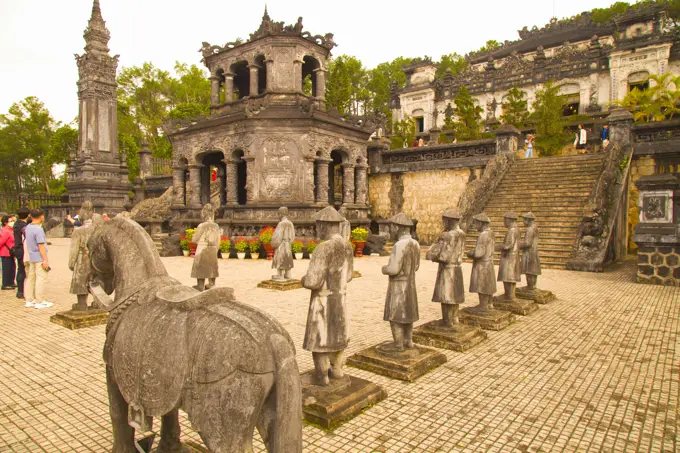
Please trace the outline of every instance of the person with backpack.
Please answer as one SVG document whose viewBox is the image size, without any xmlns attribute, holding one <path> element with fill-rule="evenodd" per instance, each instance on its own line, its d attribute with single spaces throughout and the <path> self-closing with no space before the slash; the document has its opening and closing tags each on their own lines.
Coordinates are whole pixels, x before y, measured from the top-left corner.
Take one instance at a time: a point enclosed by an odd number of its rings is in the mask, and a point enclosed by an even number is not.
<svg viewBox="0 0 680 453">
<path fill-rule="evenodd" d="M 30 212 L 27 207 L 22 207 L 17 212 L 18 219 L 15 223 L 13 228 L 14 238 L 14 253 L 16 260 L 16 276 L 17 290 L 16 297 L 20 299 L 24 299 L 24 284 L 26 277 L 26 272 L 24 262 L 24 231 L 26 227 L 30 222 L 29 216 Z"/>
<path fill-rule="evenodd" d="M 0 232 L 0 257 L 2 261 L 2 290 L 13 290 L 16 288 L 15 279 L 16 267 L 15 269 L 14 248 L 14 236 L 13 231 L 14 221 L 14 217 L 5 214 L 0 220 L 2 225 Z"/>
</svg>

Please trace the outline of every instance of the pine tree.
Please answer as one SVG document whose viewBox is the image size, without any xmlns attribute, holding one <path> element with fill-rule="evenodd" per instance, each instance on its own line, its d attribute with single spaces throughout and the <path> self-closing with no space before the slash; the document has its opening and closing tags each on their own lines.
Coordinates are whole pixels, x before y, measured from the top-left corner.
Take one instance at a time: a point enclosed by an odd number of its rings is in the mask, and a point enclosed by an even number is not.
<svg viewBox="0 0 680 453">
<path fill-rule="evenodd" d="M 516 86 L 509 90 L 506 98 L 502 105 L 502 112 L 501 119 L 502 123 L 512 125 L 518 128 L 524 127 L 529 116 L 528 108 L 528 103 L 526 99 L 527 93 Z"/>
<path fill-rule="evenodd" d="M 474 100 L 465 86 L 461 86 L 458 93 L 453 100 L 455 105 L 452 112 L 456 119 L 453 125 L 455 136 L 458 141 L 474 140 L 481 139 L 483 135 L 483 131 L 482 118 L 483 108 L 476 104 Z"/>
<path fill-rule="evenodd" d="M 536 141 L 536 148 L 544 155 L 557 155 L 561 150 L 569 141 L 570 134 L 565 131 L 566 122 L 563 116 L 563 99 L 559 94 L 559 87 L 552 82 L 545 83 L 544 88 L 536 91 L 536 100 L 533 105 L 534 112 L 531 116 L 535 123 L 537 136 Z"/>
</svg>

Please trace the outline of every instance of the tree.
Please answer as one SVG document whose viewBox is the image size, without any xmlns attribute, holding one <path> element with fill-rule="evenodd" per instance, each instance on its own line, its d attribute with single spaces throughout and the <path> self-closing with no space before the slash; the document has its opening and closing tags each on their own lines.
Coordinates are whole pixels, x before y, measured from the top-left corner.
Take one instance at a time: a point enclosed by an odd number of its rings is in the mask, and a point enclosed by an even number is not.
<svg viewBox="0 0 680 453">
<path fill-rule="evenodd" d="M 501 43 L 495 40 L 487 40 L 485 44 L 476 51 L 472 53 L 485 53 L 496 49 L 500 47 Z"/>
<path fill-rule="evenodd" d="M 563 116 L 563 99 L 559 94 L 559 88 L 552 81 L 546 83 L 542 89 L 536 91 L 536 99 L 533 105 L 533 112 L 531 116 L 535 124 L 537 136 L 536 141 L 536 148 L 540 150 L 543 155 L 553 155 L 558 154 L 561 150 L 569 141 L 569 135 L 565 130 L 566 121 Z"/>
<path fill-rule="evenodd" d="M 455 75 L 459 73 L 464 70 L 467 66 L 467 60 L 462 56 L 456 53 L 442 55 L 440 62 L 439 62 L 435 77 L 437 78 L 441 78 L 447 75 L 447 71 L 450 70 L 451 74 Z"/>
<path fill-rule="evenodd" d="M 406 77 L 401 67 L 411 63 L 411 58 L 399 57 L 390 62 L 385 62 L 368 71 L 367 89 L 370 96 L 370 104 L 369 113 L 380 113 L 386 117 L 388 126 L 392 124 L 392 113 L 390 107 L 391 92 L 392 86 L 396 83 L 397 88 L 403 88 L 406 84 Z"/>
<path fill-rule="evenodd" d="M 592 20 L 597 23 L 604 23 L 608 22 L 613 19 L 617 15 L 626 12 L 630 5 L 629 3 L 625 2 L 617 2 L 606 8 L 596 8 L 591 11 L 592 15 Z"/>
<path fill-rule="evenodd" d="M 413 119 L 406 114 L 403 119 L 394 123 L 393 126 L 393 134 L 391 140 L 391 148 L 396 149 L 403 148 L 405 143 L 407 148 L 412 144 L 416 136 L 416 125 Z"/>
<path fill-rule="evenodd" d="M 453 129 L 455 132 L 455 136 L 458 141 L 474 140 L 481 139 L 483 135 L 483 131 L 482 118 L 483 108 L 476 104 L 474 100 L 465 86 L 461 86 L 458 93 L 454 99 L 454 105 L 452 112 L 455 117 L 455 121 L 453 124 Z"/>
<path fill-rule="evenodd" d="M 326 85 L 326 102 L 329 107 L 335 108 L 341 113 L 346 113 L 358 115 L 362 112 L 366 113 L 370 96 L 367 86 L 368 77 L 367 72 L 360 61 L 355 57 L 345 55 L 341 55 L 329 63 L 328 78 L 328 82 Z"/>
<path fill-rule="evenodd" d="M 656 75 L 651 75 L 645 80 L 650 84 L 648 89 L 642 90 L 635 88 L 628 93 L 618 104 L 629 110 L 633 115 L 636 121 L 643 122 L 662 121 L 668 119 L 672 119 L 674 115 L 680 113 L 678 106 L 680 99 L 680 76 L 675 77 L 670 73 Z"/>
<path fill-rule="evenodd" d="M 519 128 L 523 127 L 528 119 L 529 115 L 528 108 L 528 103 L 526 99 L 527 93 L 516 86 L 509 90 L 506 98 L 502 105 L 502 109 L 501 122 L 504 124 L 509 124 Z"/>
</svg>

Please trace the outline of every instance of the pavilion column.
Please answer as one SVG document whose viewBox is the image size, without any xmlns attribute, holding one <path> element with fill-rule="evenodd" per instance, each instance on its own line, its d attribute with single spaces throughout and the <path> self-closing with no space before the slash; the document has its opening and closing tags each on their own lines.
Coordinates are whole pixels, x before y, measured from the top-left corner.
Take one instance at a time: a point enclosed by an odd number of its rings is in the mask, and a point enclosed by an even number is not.
<svg viewBox="0 0 680 453">
<path fill-rule="evenodd" d="M 234 94 L 234 74 L 230 73 L 224 73 L 225 79 L 224 85 L 225 95 L 225 103 L 233 102 Z"/>
<path fill-rule="evenodd" d="M 273 77 L 273 60 L 269 59 L 265 60 L 266 82 L 266 91 L 268 92 L 273 91 L 272 85 Z"/>
<path fill-rule="evenodd" d="M 259 66 L 255 65 L 249 65 L 248 67 L 250 71 L 250 92 L 249 96 L 252 97 L 258 95 L 259 87 Z"/>
<path fill-rule="evenodd" d="M 238 161 L 233 159 L 226 159 L 224 160 L 226 167 L 226 203 L 230 205 L 238 205 Z"/>
<path fill-rule="evenodd" d="M 319 68 L 314 70 L 316 77 L 316 89 L 314 95 L 318 100 L 323 101 L 325 100 L 326 78 L 326 72 L 323 68 Z"/>
<path fill-rule="evenodd" d="M 215 106 L 219 105 L 220 97 L 220 92 L 219 94 L 220 86 L 220 78 L 216 76 L 210 76 L 211 86 L 211 106 L 215 107 Z"/>
<path fill-rule="evenodd" d="M 189 184 L 190 192 L 189 207 L 194 208 L 201 208 L 201 171 L 204 165 L 198 164 L 193 164 L 189 166 L 190 178 Z"/>
<path fill-rule="evenodd" d="M 255 157 L 249 156 L 245 156 L 241 158 L 246 162 L 246 181 L 247 203 L 254 203 L 258 201 L 258 192 L 257 175 L 253 167 L 254 167 L 253 162 L 254 164 Z"/>
<path fill-rule="evenodd" d="M 317 178 L 316 176 L 316 203 L 323 205 L 327 205 L 329 200 L 329 165 L 331 161 L 330 159 L 317 158 L 315 161 Z"/>
<path fill-rule="evenodd" d="M 304 160 L 304 170 L 303 191 L 304 203 L 315 203 L 315 180 L 314 176 L 315 170 L 315 157 L 311 157 L 307 156 Z"/>
<path fill-rule="evenodd" d="M 185 173 L 186 171 L 184 167 L 173 167 L 173 189 L 175 197 L 174 198 L 174 206 L 185 206 L 185 194 L 186 190 L 185 183 Z"/>
<path fill-rule="evenodd" d="M 303 88 L 302 81 L 302 70 L 303 60 L 294 60 L 294 84 L 292 88 L 294 92 L 302 92 Z"/>
<path fill-rule="evenodd" d="M 367 171 L 368 165 L 364 163 L 360 163 L 355 166 L 355 204 L 362 206 L 365 206 L 367 203 L 368 187 L 367 182 Z"/>
<path fill-rule="evenodd" d="M 217 169 L 217 179 L 219 183 L 219 191 L 220 207 L 225 206 L 227 201 L 226 196 L 226 168 L 220 165 Z"/>
<path fill-rule="evenodd" d="M 342 164 L 343 170 L 343 197 L 342 204 L 354 204 L 354 185 L 355 181 L 354 174 L 354 166 L 346 163 Z"/>
</svg>

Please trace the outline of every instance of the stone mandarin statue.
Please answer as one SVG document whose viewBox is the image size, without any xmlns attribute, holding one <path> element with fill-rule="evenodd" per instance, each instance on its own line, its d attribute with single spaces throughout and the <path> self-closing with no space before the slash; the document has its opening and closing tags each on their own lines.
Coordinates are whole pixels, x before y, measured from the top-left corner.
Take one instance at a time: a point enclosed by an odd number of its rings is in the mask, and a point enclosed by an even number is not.
<svg viewBox="0 0 680 453">
<path fill-rule="evenodd" d="M 215 286 L 216 279 L 219 275 L 218 254 L 219 246 L 221 238 L 221 231 L 219 226 L 214 221 L 214 210 L 211 204 L 206 204 L 203 208 L 201 214 L 202 222 L 197 228 L 193 236 L 193 240 L 197 245 L 196 252 L 191 274 L 191 277 L 197 279 L 197 289 L 201 291 Z M 209 279 L 209 285 L 205 284 L 205 279 Z"/>
<path fill-rule="evenodd" d="M 503 282 L 504 288 L 504 296 L 505 300 L 511 301 L 516 299 L 515 293 L 517 282 L 521 281 L 519 245 L 520 241 L 520 231 L 517 222 L 518 217 L 514 212 L 509 212 L 504 215 L 504 224 L 507 229 L 504 241 L 499 247 L 501 254 L 497 281 Z"/>
<path fill-rule="evenodd" d="M 167 274 L 152 240 L 142 227 L 130 219 L 117 217 L 95 229 L 88 244 L 93 275 L 92 291 L 98 304 L 109 311 L 104 354 L 113 438 L 112 453 L 133 453 L 152 450 L 152 440 L 143 439 L 146 445 L 138 450 L 135 432 L 151 431 L 154 416 L 161 421 L 159 453 L 183 453 L 178 411 L 183 410 L 210 453 L 251 453 L 254 431 L 257 427 L 268 453 L 302 453 L 302 417 L 300 376 L 295 357 L 295 346 L 289 335 L 276 319 L 253 307 L 235 300 L 232 288 L 216 288 L 202 292 L 182 285 Z"/>
<path fill-rule="evenodd" d="M 293 223 L 287 218 L 288 214 L 288 207 L 281 207 L 278 212 L 280 220 L 271 239 L 271 245 L 274 250 L 274 255 L 272 265 L 272 269 L 277 269 L 277 275 L 272 276 L 272 280 L 278 280 L 278 281 L 291 279 L 291 270 L 294 266 L 291 245 L 295 238 L 295 231 Z"/>
<path fill-rule="evenodd" d="M 426 258 L 439 264 L 432 301 L 441 304 L 442 314 L 441 326 L 452 327 L 459 324 L 458 313 L 459 305 L 465 301 L 463 274 L 461 264 L 466 235 L 459 226 L 461 216 L 459 212 L 454 210 L 448 210 L 443 213 L 442 218 L 445 230 L 437 239 L 428 252 Z"/>
<path fill-rule="evenodd" d="M 488 311 L 493 309 L 493 296 L 496 290 L 496 283 L 495 279 L 493 258 L 494 252 L 494 235 L 490 228 L 490 219 L 483 213 L 473 217 L 475 227 L 480 233 L 477 239 L 475 250 L 468 252 L 467 256 L 473 260 L 473 266 L 470 283 L 469 293 L 478 293 L 479 299 L 479 306 L 472 308 L 476 311 Z"/>
<path fill-rule="evenodd" d="M 536 217 L 530 211 L 522 216 L 526 228 L 524 238 L 520 245 L 522 251 L 521 264 L 521 273 L 526 275 L 527 285 L 527 290 L 535 290 L 538 276 L 541 275 L 541 268 L 538 250 L 539 232 L 535 221 Z"/>
<path fill-rule="evenodd" d="M 382 273 L 389 276 L 389 282 L 387 292 L 384 315 L 384 320 L 390 322 L 394 341 L 394 349 L 401 352 L 406 348 L 410 349 L 415 348 L 412 338 L 413 323 L 419 319 L 418 310 L 417 291 L 415 283 L 415 274 L 419 267 L 420 261 L 420 247 L 418 242 L 412 238 L 410 233 L 413 223 L 404 213 L 399 213 L 390 219 L 393 230 L 398 238 L 394 246 L 387 265 L 382 267 Z"/>
<path fill-rule="evenodd" d="M 93 213 L 93 205 L 89 200 L 83 203 L 79 212 L 79 218 L 82 222 L 82 226 L 74 229 L 72 234 L 69 261 L 69 268 L 73 273 L 70 288 L 70 293 L 77 296 L 77 304 L 73 305 L 72 310 L 83 311 L 88 309 L 87 301 L 89 292 L 88 287 L 91 272 L 88 248 L 87 243 L 93 232 L 96 226 L 102 223 L 101 216 Z"/>
<path fill-rule="evenodd" d="M 347 348 L 349 341 L 349 330 L 346 306 L 346 296 L 347 284 L 351 281 L 353 272 L 353 249 L 347 239 L 341 235 L 341 226 L 347 221 L 330 205 L 317 213 L 315 217 L 318 234 L 321 241 L 312 255 L 307 273 L 302 279 L 302 286 L 311 290 L 310 303 L 303 345 L 304 349 L 312 352 L 316 373 L 315 380 L 317 385 L 329 385 L 331 379 L 340 379 L 344 377 L 343 364 L 343 351 Z"/>
</svg>

